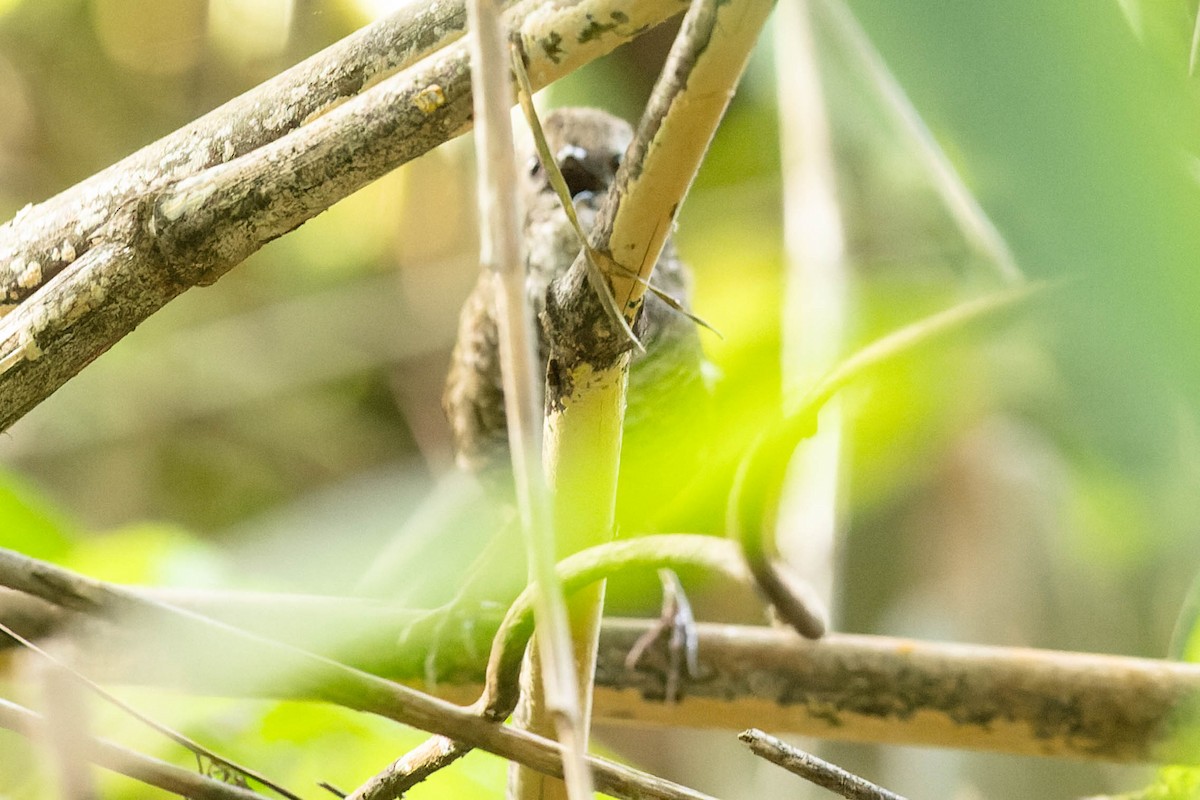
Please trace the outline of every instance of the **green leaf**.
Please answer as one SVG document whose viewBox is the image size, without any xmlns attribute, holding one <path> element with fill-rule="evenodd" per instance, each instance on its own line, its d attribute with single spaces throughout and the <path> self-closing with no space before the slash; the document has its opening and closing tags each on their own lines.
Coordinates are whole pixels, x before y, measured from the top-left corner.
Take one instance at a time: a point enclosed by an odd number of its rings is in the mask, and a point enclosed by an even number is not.
<svg viewBox="0 0 1200 800">
<path fill-rule="evenodd" d="M 63 556 L 77 533 L 75 526 L 53 504 L 30 485 L 13 474 L 0 471 L 0 545 L 42 559 L 55 560 Z"/>
</svg>

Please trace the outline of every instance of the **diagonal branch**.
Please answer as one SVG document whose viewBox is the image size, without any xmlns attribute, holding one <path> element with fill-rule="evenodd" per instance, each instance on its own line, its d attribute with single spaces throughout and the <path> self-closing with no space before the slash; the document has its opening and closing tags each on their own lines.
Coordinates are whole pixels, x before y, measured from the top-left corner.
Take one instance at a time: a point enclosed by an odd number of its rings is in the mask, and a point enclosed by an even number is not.
<svg viewBox="0 0 1200 800">
<path fill-rule="evenodd" d="M 83 746 L 81 756 L 107 769 L 127 776 L 141 782 L 193 800 L 262 800 L 263 796 L 251 790 L 228 784 L 125 748 L 106 740 L 90 739 Z M 46 721 L 35 712 L 0 698 L 0 727 L 30 737 L 40 735 Z"/>
<path fill-rule="evenodd" d="M 141 149 L 108 168 L 36 206 L 28 206 L 0 229 L 0 316 L 25 299 L 91 249 L 96 235 L 122 204 L 221 163 L 240 157 L 293 131 L 315 117 L 461 36 L 465 26 L 463 0 L 427 4 L 411 4 L 369 25 L 169 135 Z"/>
<path fill-rule="evenodd" d="M 127 172 L 120 165 L 56 199 L 18 215 L 3 232 L 18 242 L 2 252 L 6 263 L 22 262 L 22 276 L 51 247 L 74 258 L 59 275 L 0 321 L 0 430 L 9 426 L 158 309 L 190 287 L 210 283 L 271 240 L 285 234 L 359 188 L 467 129 L 471 118 L 469 69 L 465 44 L 457 42 L 404 71 L 379 80 L 388 71 L 376 69 L 371 78 L 380 82 L 318 115 L 239 156 L 201 170 L 182 166 L 167 184 L 135 180 L 147 157 L 139 153 Z M 507 24 L 525 39 L 533 84 L 539 88 L 629 40 L 679 10 L 679 0 L 567 0 L 550 8 L 529 0 L 512 8 Z M 80 232 L 63 244 L 54 234 L 73 226 Z M 176 134 L 151 148 L 170 149 L 184 134 Z M 233 157 L 238 147 L 222 143 L 220 157 Z M 97 207 L 82 202 L 92 194 L 105 198 Z M 200 168 L 212 160 L 200 150 L 195 157 Z M 132 193 L 119 189 L 126 179 L 135 185 Z M 75 206 L 91 210 L 85 218 L 75 214 Z M 30 226 L 32 241 L 16 233 Z M 21 283 L 38 284 L 31 273 Z M 394 52 L 391 67 L 404 61 Z"/>
</svg>

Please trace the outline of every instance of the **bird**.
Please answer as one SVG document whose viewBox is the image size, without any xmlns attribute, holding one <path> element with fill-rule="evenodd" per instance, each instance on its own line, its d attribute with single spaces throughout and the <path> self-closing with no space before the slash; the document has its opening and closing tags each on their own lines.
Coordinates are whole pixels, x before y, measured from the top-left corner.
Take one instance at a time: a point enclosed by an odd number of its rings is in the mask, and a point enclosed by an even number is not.
<svg viewBox="0 0 1200 800">
<path fill-rule="evenodd" d="M 656 513 L 686 486 L 697 470 L 704 447 L 704 418 L 711 410 L 711 396 L 702 347 L 695 321 L 649 291 L 631 328 L 644 349 L 633 354 L 630 364 L 615 513 L 618 534 L 653 532 Z M 457 465 L 500 493 L 512 491 L 493 281 L 485 271 L 464 303 L 443 395 Z M 541 123 L 548 148 L 563 176 L 583 230 L 590 229 L 634 135 L 629 123 L 602 110 L 570 107 L 552 110 Z M 525 144 L 517 194 L 523 234 L 526 300 L 535 318 L 543 316 L 551 283 L 569 270 L 583 246 L 530 141 Z M 662 570 L 661 625 L 630 653 L 641 653 L 650 642 L 671 631 L 667 695 L 676 698 L 682 669 L 695 676 L 697 640 L 690 606 L 673 571 Z M 509 594 L 523 586 L 523 576 L 515 568 L 514 547 L 495 537 L 479 559 L 466 583 L 476 585 L 459 593 L 476 598 Z M 668 294 L 681 309 L 691 310 L 692 274 L 669 237 L 651 275 L 656 290 Z M 650 585 L 634 583 L 631 587 L 632 605 L 624 611 L 639 611 L 658 602 Z M 545 376 L 549 351 L 546 333 L 538 324 L 539 373 Z"/>
<path fill-rule="evenodd" d="M 653 450 L 660 447 L 673 448 L 696 440 L 695 431 L 679 429 L 695 422 L 680 410 L 704 408 L 707 395 L 703 350 L 695 323 L 653 293 L 648 293 L 632 329 L 645 349 L 631 360 L 623 447 L 621 484 L 633 500 L 656 459 Z M 464 304 L 441 402 L 449 423 L 456 464 L 467 472 L 487 476 L 507 469 L 508 445 L 493 285 L 489 275 L 483 273 Z M 577 214 L 585 230 L 590 226 L 633 138 L 633 130 L 626 121 L 598 109 L 570 107 L 551 110 L 542 123 L 547 144 L 563 176 Z M 536 319 L 542 316 L 550 284 L 570 268 L 582 246 L 530 142 L 526 144 L 517 193 L 523 230 L 526 298 Z M 687 309 L 691 306 L 692 274 L 669 239 L 651 275 L 656 288 Z M 549 354 L 546 334 L 538 325 L 538 357 L 543 375 Z M 633 504 L 618 500 L 618 518 L 634 513 Z"/>
</svg>

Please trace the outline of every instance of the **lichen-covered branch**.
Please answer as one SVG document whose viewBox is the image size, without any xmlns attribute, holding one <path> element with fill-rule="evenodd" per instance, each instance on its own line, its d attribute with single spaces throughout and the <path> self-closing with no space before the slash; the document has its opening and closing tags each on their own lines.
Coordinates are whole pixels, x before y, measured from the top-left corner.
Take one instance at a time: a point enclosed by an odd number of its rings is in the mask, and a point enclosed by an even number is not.
<svg viewBox="0 0 1200 800">
<path fill-rule="evenodd" d="M 701 672 L 715 677 L 687 688 L 679 706 L 645 702 L 662 696 L 664 677 L 650 669 L 631 676 L 621 661 L 646 624 L 621 621 L 606 625 L 597 670 L 597 712 L 599 718 L 695 727 L 760 728 L 821 738 L 900 745 L 932 746 L 1121 762 L 1195 762 L 1198 753 L 1186 742 L 1200 711 L 1200 665 L 1093 654 L 929 642 L 880 636 L 830 634 L 818 641 L 801 640 L 789 631 L 737 626 L 700 626 Z"/>
<path fill-rule="evenodd" d="M 666 655 L 652 653 L 631 673 L 624 660 L 652 622 L 608 619 L 603 626 L 597 660 L 595 706 L 597 720 L 610 723 L 739 730 L 755 726 L 782 732 L 862 742 L 968 748 L 1000 752 L 1123 762 L 1194 761 L 1197 755 L 1183 740 L 1200 713 L 1200 665 L 1105 655 L 943 643 L 834 633 L 814 643 L 783 629 L 707 624 L 699 625 L 702 682 L 684 685 L 680 703 L 665 703 Z M 279 681 L 256 682 L 239 668 L 244 660 L 237 637 L 195 640 L 166 629 L 110 625 L 28 596 L 0 595 L 0 620 L 26 634 L 71 630 L 81 663 L 95 679 L 156 685 L 227 696 L 277 697 L 283 688 L 292 697 L 316 699 L 316 692 Z M 140 591 L 175 605 L 324 653 L 381 676 L 419 684 L 425 679 L 423 658 L 434 637 L 409 637 L 412 648 L 396 653 L 393 643 L 414 624 L 414 612 L 371 601 L 337 598 Z M 485 668 L 480 659 L 500 620 L 476 630 L 477 646 L 444 648 L 438 651 L 442 691 L 469 702 L 478 695 Z M 218 660 L 204 654 L 207 647 L 228 656 Z"/>
<path fill-rule="evenodd" d="M 283 114 L 290 120 L 259 141 L 216 137 L 235 121 L 249 125 L 255 117 L 237 103 L 226 120 L 222 110 L 138 154 L 85 183 L 17 216 L 0 234 L 0 263 L 22 266 L 16 283 L 35 287 L 43 281 L 30 266 L 48 267 L 57 248 L 59 275 L 0 320 L 0 429 L 5 429 L 165 303 L 192 286 L 210 283 L 263 245 L 293 229 L 367 183 L 467 129 L 470 122 L 470 83 L 465 44 L 456 42 L 397 74 L 389 74 L 413 56 L 450 36 L 451 21 L 441 21 L 442 38 L 430 37 L 408 55 L 375 37 L 357 47 L 384 47 L 386 69 L 352 70 L 343 92 L 370 87 L 352 96 L 328 89 L 312 90 L 325 99 L 302 115 L 300 106 Z M 531 58 L 530 73 L 538 88 L 612 49 L 680 10 L 679 0 L 568 0 L 550 7 L 538 2 L 521 2 L 509 11 L 509 24 L 522 35 Z M 167 182 L 148 178 L 156 152 L 164 160 L 173 152 L 191 152 L 193 160 L 175 165 Z M 283 95 L 277 86 L 254 101 L 286 107 L 302 90 Z"/>
<path fill-rule="evenodd" d="M 773 4 L 768 0 L 716 1 L 694 3 L 686 17 L 629 150 L 589 238 L 592 249 L 611 260 L 603 266 L 618 305 L 630 323 L 635 319 L 642 297 L 684 199 L 739 80 L 751 50 Z M 612 330 L 588 285 L 586 263 L 579 258 L 567 274 L 553 285 L 547 308 L 550 331 L 565 371 L 575 361 L 586 361 L 596 368 L 608 367 L 631 346 L 627 339 Z"/>
<path fill-rule="evenodd" d="M 145 147 L 99 173 L 36 206 L 29 206 L 0 228 L 0 317 L 93 248 L 96 235 L 123 204 L 191 175 L 246 154 L 293 131 L 310 119 L 462 35 L 466 23 L 462 0 L 443 0 L 428 4 L 411 4 L 368 26 L 169 135 Z"/>
</svg>

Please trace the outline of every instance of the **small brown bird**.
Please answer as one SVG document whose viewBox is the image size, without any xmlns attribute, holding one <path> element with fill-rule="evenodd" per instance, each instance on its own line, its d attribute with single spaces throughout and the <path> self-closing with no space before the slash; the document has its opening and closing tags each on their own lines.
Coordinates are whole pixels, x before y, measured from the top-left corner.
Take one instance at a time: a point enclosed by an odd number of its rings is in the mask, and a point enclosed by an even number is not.
<svg viewBox="0 0 1200 800">
<path fill-rule="evenodd" d="M 675 431 L 680 410 L 705 406 L 708 392 L 701 371 L 703 356 L 695 323 L 652 294 L 648 294 L 634 329 L 647 352 L 631 362 L 621 483 L 639 487 L 643 481 L 626 474 L 662 461 L 637 451 L 651 445 L 649 441 L 696 440 L 695 429 Z M 442 402 L 451 427 L 457 463 L 466 470 L 478 473 L 507 468 L 508 449 L 495 308 L 489 276 L 482 276 L 464 305 Z M 633 135 L 628 123 L 597 109 L 565 108 L 552 111 L 543 122 L 547 143 L 564 177 L 584 229 L 591 225 Z M 519 190 L 524 232 L 527 298 L 536 317 L 545 309 L 548 285 L 570 267 L 580 250 L 580 243 L 530 144 Z M 691 274 L 668 243 L 653 272 L 654 284 L 686 307 L 690 306 Z M 539 354 L 543 374 L 548 356 L 544 334 L 539 331 Z"/>
</svg>

